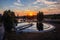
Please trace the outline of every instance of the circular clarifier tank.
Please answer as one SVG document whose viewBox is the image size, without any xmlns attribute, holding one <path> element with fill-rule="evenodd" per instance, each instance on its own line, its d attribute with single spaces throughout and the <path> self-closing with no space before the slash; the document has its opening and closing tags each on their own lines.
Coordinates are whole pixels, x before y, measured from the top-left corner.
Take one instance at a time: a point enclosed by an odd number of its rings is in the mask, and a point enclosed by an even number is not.
<svg viewBox="0 0 60 40">
<path fill-rule="evenodd" d="M 18 26 L 16 26 L 18 33 L 19 31 L 28 32 L 47 32 L 55 29 L 56 28 L 52 25 L 47 23 L 43 23 L 43 30 L 41 31 L 37 30 L 36 23 L 37 22 L 32 22 L 33 25 L 29 27 L 27 26 L 27 28 L 25 28 L 26 26 L 26 25 L 31 24 L 27 22 L 25 23 L 19 23 Z M 19 30 L 21 29 L 17 27 L 21 27 L 21 26 L 25 29 L 22 30 Z M 24 24 L 25 26 L 23 26 Z"/>
</svg>

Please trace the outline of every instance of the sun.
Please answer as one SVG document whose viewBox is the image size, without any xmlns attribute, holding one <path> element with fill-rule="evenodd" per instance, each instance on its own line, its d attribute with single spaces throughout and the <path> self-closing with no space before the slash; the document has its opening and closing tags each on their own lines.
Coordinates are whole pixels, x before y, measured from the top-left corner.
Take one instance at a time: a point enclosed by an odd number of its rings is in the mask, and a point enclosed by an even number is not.
<svg viewBox="0 0 60 40">
<path fill-rule="evenodd" d="M 30 12 L 29 16 L 33 16 L 32 12 L 31 14 Z"/>
<path fill-rule="evenodd" d="M 26 12 L 27 16 L 32 16 L 36 15 L 36 12 L 34 11 L 26 11 L 25 14 Z"/>
</svg>

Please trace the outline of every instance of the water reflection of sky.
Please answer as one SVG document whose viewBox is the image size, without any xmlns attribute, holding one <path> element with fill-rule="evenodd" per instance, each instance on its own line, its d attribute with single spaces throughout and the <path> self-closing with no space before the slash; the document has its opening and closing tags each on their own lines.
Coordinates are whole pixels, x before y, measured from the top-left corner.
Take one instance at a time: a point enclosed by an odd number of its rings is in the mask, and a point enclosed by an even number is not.
<svg viewBox="0 0 60 40">
<path fill-rule="evenodd" d="M 23 30 L 21 31 L 28 32 L 38 32 L 36 25 L 36 24 L 37 23 L 33 22 L 34 25 L 30 27 Z M 43 31 L 48 31 L 53 29 L 55 27 L 49 24 L 43 23 Z M 19 23 L 18 26 L 15 27 L 18 27 L 29 24 L 28 22 L 24 23 Z"/>
</svg>

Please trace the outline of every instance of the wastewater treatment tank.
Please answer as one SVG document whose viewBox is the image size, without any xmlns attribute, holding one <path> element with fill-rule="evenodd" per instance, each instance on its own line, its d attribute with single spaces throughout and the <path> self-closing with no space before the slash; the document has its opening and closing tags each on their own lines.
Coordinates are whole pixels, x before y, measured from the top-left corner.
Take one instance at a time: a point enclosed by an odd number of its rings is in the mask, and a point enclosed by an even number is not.
<svg viewBox="0 0 60 40">
<path fill-rule="evenodd" d="M 26 22 L 22 23 L 17 23 L 19 24 L 15 27 L 16 29 L 16 34 L 12 36 L 14 36 L 14 38 L 11 37 L 12 39 L 16 39 L 15 38 L 21 40 L 54 40 L 56 36 L 55 35 L 54 31 L 55 27 L 53 25 L 45 23 L 43 23 L 43 30 L 41 31 L 37 30 L 36 23 L 37 22 L 27 23 L 29 22 Z M 15 35 L 16 35 L 16 36 L 15 37 Z"/>
<path fill-rule="evenodd" d="M 55 27 L 53 25 L 45 23 L 43 23 L 43 30 L 41 31 L 37 30 L 36 23 L 37 22 L 34 22 L 30 23 L 26 22 L 24 23 L 18 23 L 18 25 L 16 27 L 16 31 L 19 32 L 21 31 L 26 32 L 47 32 L 55 29 Z"/>
</svg>

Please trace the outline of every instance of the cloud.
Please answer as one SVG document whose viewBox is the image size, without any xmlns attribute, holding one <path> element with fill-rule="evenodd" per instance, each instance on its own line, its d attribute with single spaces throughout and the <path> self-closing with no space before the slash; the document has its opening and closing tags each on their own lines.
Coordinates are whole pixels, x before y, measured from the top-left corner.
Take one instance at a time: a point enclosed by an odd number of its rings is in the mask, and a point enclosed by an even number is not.
<svg viewBox="0 0 60 40">
<path fill-rule="evenodd" d="M 4 10 L 0 10 L 0 14 L 3 14 Z"/>
<path fill-rule="evenodd" d="M 59 14 L 60 13 L 60 9 L 54 8 L 43 8 L 39 10 L 45 13 L 43 14 Z"/>
<path fill-rule="evenodd" d="M 21 2 L 21 0 L 15 0 L 17 1 L 13 3 L 14 5 L 19 6 L 24 6 Z"/>
<path fill-rule="evenodd" d="M 38 9 L 43 8 L 47 6 L 44 2 L 44 0 L 35 0 L 37 1 L 33 2 L 34 7 L 38 8 L 40 8 Z"/>
<path fill-rule="evenodd" d="M 8 7 L 16 7 L 12 5 L 11 5 Z"/>
<path fill-rule="evenodd" d="M 52 0 L 50 1 L 53 1 L 53 4 L 48 6 L 49 9 L 52 10 L 53 10 L 54 8 L 55 12 L 60 13 L 59 10 L 60 12 L 60 0 L 54 0 L 55 1 Z M 54 2 L 55 2 L 55 3 L 54 4 Z"/>
<path fill-rule="evenodd" d="M 56 2 L 47 1 L 43 1 L 44 3 L 48 5 L 55 4 Z"/>
<path fill-rule="evenodd" d="M 52 9 L 56 8 L 56 5 L 54 4 L 58 3 L 56 1 L 58 0 L 53 1 L 55 0 L 48 1 L 50 0 L 37 0 L 34 2 L 32 3 L 41 9 L 42 8 L 47 8 Z"/>
<path fill-rule="evenodd" d="M 57 2 L 59 0 L 45 0 L 48 1 L 53 2 Z"/>
<path fill-rule="evenodd" d="M 52 2 L 54 1 L 42 0 L 36 0 L 36 1 L 32 3 L 34 4 L 39 4 L 37 3 L 43 4 L 41 3 L 49 5 L 51 4 L 55 4 L 56 2 L 57 1 Z"/>
<path fill-rule="evenodd" d="M 58 0 L 58 2 L 53 5 L 56 5 L 57 8 L 60 9 L 60 0 Z"/>
<path fill-rule="evenodd" d="M 38 4 L 36 3 L 41 2 L 41 0 L 35 0 L 37 1 L 33 2 L 33 4 Z"/>
<path fill-rule="evenodd" d="M 40 0 L 36 0 L 33 4 L 38 4 L 36 3 L 40 2 Z"/>
<path fill-rule="evenodd" d="M 17 2 L 21 2 L 21 0 L 17 0 Z"/>
<path fill-rule="evenodd" d="M 23 4 L 15 2 L 14 5 L 19 6 L 25 6 Z"/>
<path fill-rule="evenodd" d="M 18 15 L 21 16 L 26 15 L 24 12 L 24 11 L 17 9 L 12 10 L 14 11 L 16 16 Z"/>
<path fill-rule="evenodd" d="M 39 8 L 39 6 L 34 6 L 35 8 Z"/>
</svg>

